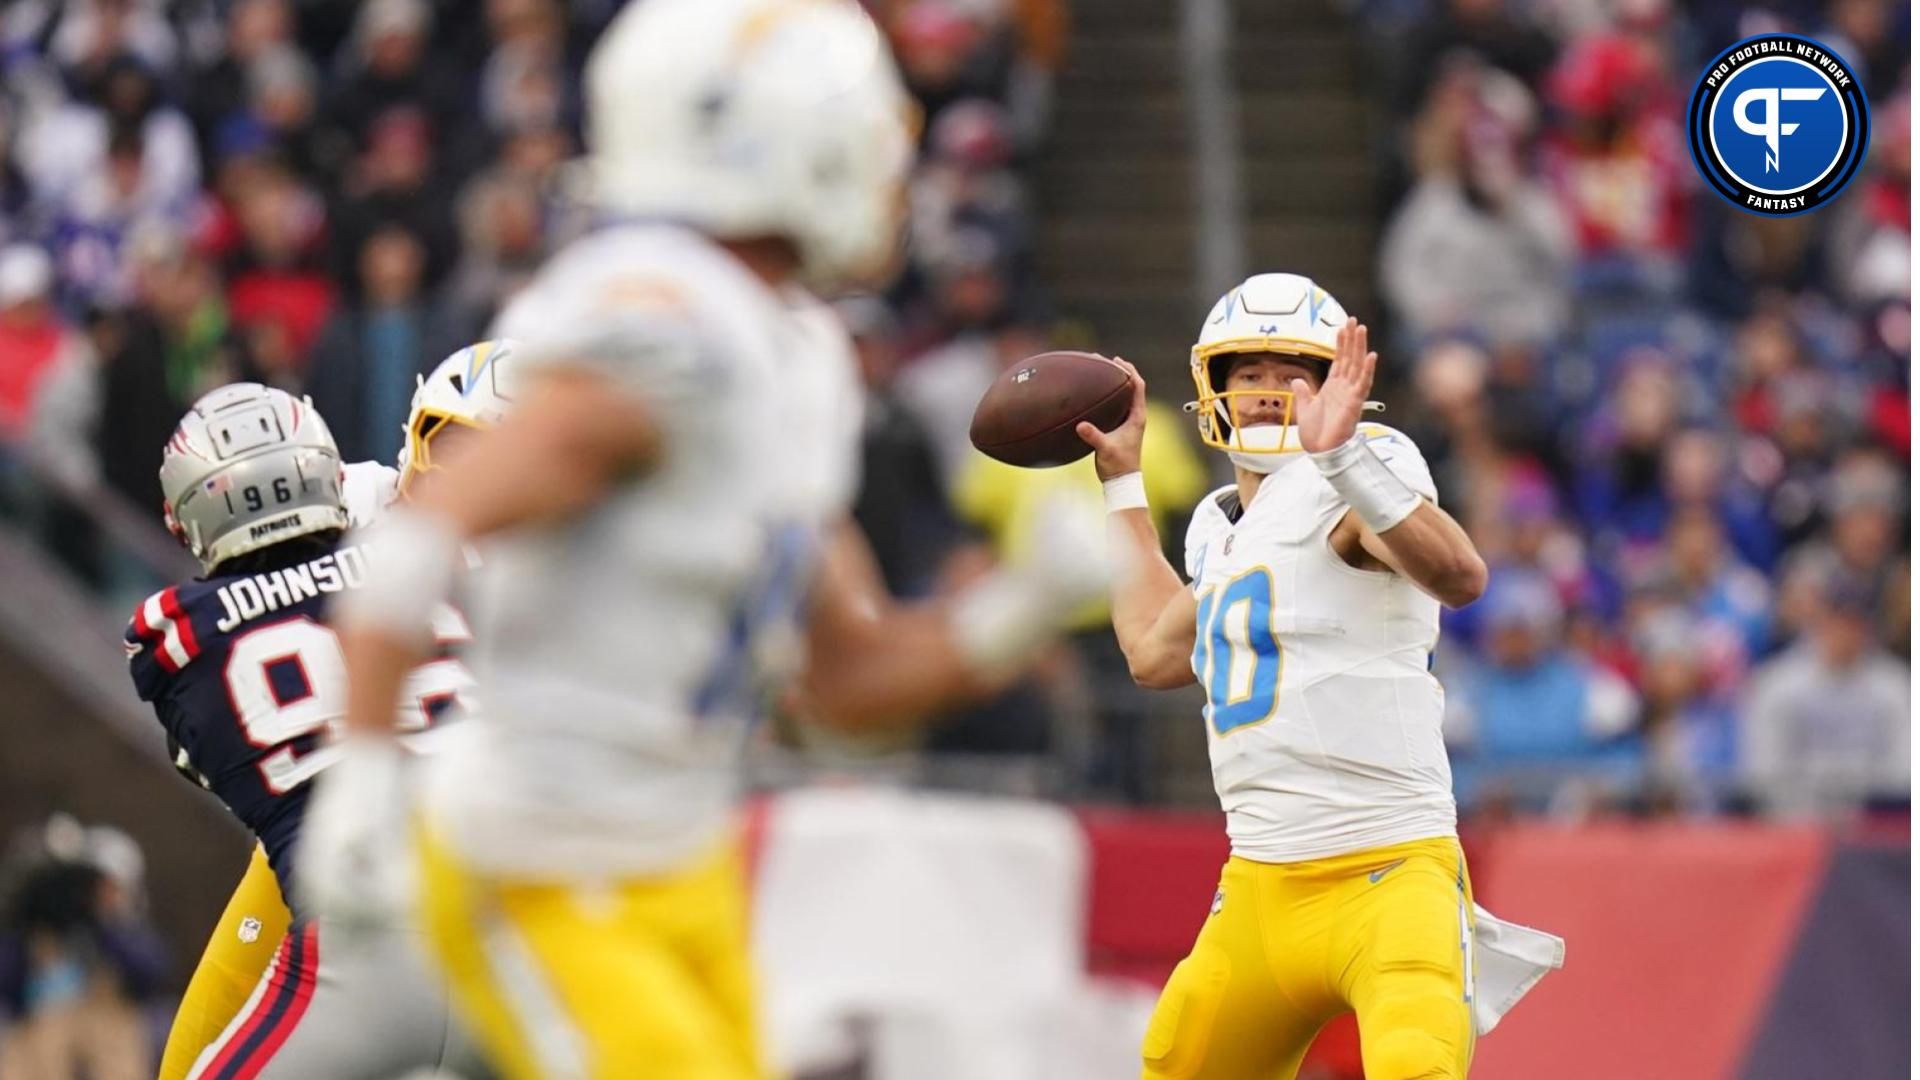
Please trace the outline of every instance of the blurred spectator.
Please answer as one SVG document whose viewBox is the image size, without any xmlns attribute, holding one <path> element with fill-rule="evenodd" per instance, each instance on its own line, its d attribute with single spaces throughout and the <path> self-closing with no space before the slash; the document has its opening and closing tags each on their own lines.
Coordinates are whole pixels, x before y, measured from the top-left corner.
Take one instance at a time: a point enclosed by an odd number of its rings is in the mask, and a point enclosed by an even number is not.
<svg viewBox="0 0 1920 1080">
<path fill-rule="evenodd" d="M 1683 419 L 1678 376 L 1670 356 L 1650 346 L 1624 359 L 1612 393 L 1589 420 L 1585 449 L 1576 465 L 1573 480 L 1576 505 L 1585 524 L 1608 542 L 1653 535 L 1661 528 L 1664 503 L 1662 488 L 1664 441 Z"/>
<path fill-rule="evenodd" d="M 256 352 L 271 347 L 275 355 L 258 357 L 263 373 L 282 386 L 299 385 L 308 351 L 333 307 L 337 288 L 326 272 L 322 241 L 325 218 L 318 200 L 282 168 L 264 168 L 240 194 L 235 208 L 241 244 L 227 259 L 227 298 L 235 328 L 248 335 Z"/>
<path fill-rule="evenodd" d="M 68 0 L 59 5 L 63 13 L 50 42 L 50 53 L 73 81 L 86 82 L 121 57 L 135 58 L 152 71 L 170 73 L 177 59 L 178 42 L 163 5 L 155 0 Z"/>
<path fill-rule="evenodd" d="M 903 76 L 929 118 L 936 120 L 941 111 L 954 102 L 971 97 L 1005 100 L 1012 59 L 1011 42 L 995 40 L 995 27 L 989 15 L 950 0 L 912 0 L 895 8 L 890 21 L 890 29 Z"/>
<path fill-rule="evenodd" d="M 1895 5 L 1885 0 L 1830 0 L 1825 6 L 1827 25 L 1811 35 L 1830 48 L 1850 66 L 1861 79 L 1878 121 L 1882 104 L 1897 85 L 1910 59 L 1902 36 L 1907 30 L 1894 19 Z M 1902 116 L 1899 127 L 1906 128 L 1906 121 Z"/>
<path fill-rule="evenodd" d="M 452 262 L 455 238 L 449 197 L 435 185 L 432 130 L 424 113 L 413 107 L 401 107 L 379 114 L 368 131 L 365 151 L 355 160 L 333 214 L 337 253 L 335 273 L 338 278 L 350 278 L 349 261 L 374 231 L 388 224 L 399 224 L 421 239 L 425 249 L 425 279 L 436 284 Z"/>
<path fill-rule="evenodd" d="M 124 253 L 129 239 L 144 226 L 183 222 L 185 207 L 157 203 L 146 182 L 142 135 L 137 128 L 119 127 L 111 135 L 103 168 L 85 177 L 57 203 L 52 217 L 49 241 L 60 269 L 63 299 L 71 309 L 119 308 L 131 300 L 131 284 L 125 272 Z"/>
<path fill-rule="evenodd" d="M 187 106 L 198 133 L 203 155 L 202 166 L 210 173 L 215 162 L 209 152 L 219 140 L 222 126 L 251 111 L 260 100 L 262 88 L 255 64 L 280 65 L 271 81 L 277 85 L 293 69 L 283 60 L 269 59 L 298 49 L 294 37 L 294 15 L 290 0 L 238 0 L 227 7 L 220 45 L 188 79 Z"/>
<path fill-rule="evenodd" d="M 52 302 L 52 266 L 46 254 L 36 246 L 19 244 L 0 249 L 0 447 L 19 446 L 38 428 L 40 406 L 47 384 L 65 369 L 91 377 L 94 361 L 90 342 L 66 321 Z"/>
<path fill-rule="evenodd" d="M 1835 210 L 1830 249 L 1831 270 L 1839 296 L 1848 303 L 1862 307 L 1883 301 L 1904 301 L 1911 297 L 1911 179 L 1910 166 L 1911 126 L 1909 96 L 1903 92 L 1873 113 L 1873 151 L 1864 171 Z M 1858 6 L 1861 0 L 1844 0 L 1839 6 Z"/>
<path fill-rule="evenodd" d="M 1644 591 L 1630 603 L 1627 625 L 1636 685 L 1644 704 L 1641 725 L 1647 742 L 1649 779 L 1657 807 L 1702 810 L 1718 809 L 1733 779 L 1737 762 L 1738 738 L 1735 697 L 1745 671 L 1743 643 L 1731 628 L 1701 620 L 1656 588 Z"/>
<path fill-rule="evenodd" d="M 1552 795 L 1564 777 L 1583 776 L 1624 792 L 1637 779 L 1641 750 L 1634 735 L 1639 701 L 1630 686 L 1616 675 L 1575 655 L 1565 645 L 1563 606 L 1548 578 L 1531 570 L 1511 569 L 1498 572 L 1480 604 L 1484 661 L 1449 659 L 1446 737 L 1453 755 L 1456 792 L 1470 802 L 1491 790 L 1507 792 L 1539 805 Z"/>
<path fill-rule="evenodd" d="M 501 169 L 477 176 L 462 194 L 459 206 L 460 238 L 459 255 L 439 298 L 448 336 L 441 345 L 480 339 L 493 316 L 532 277 L 547 254 L 545 209 L 537 182 Z"/>
<path fill-rule="evenodd" d="M 228 114 L 220 129 L 220 138 L 228 144 L 248 139 L 257 127 L 259 137 L 298 173 L 328 184 L 337 183 L 347 155 L 346 148 L 315 124 L 318 96 L 315 70 L 305 57 L 289 46 L 278 46 L 255 56 L 246 69 L 248 100 L 245 110 Z"/>
<path fill-rule="evenodd" d="M 1715 516 L 1740 559 L 1761 570 L 1772 570 L 1781 542 L 1764 495 L 1730 457 L 1727 439 L 1717 431 L 1703 427 L 1689 427 L 1675 433 L 1666 446 L 1662 464 L 1662 492 L 1668 517 L 1680 508 L 1699 507 Z"/>
<path fill-rule="evenodd" d="M 1667 78 L 1668 61 L 1645 36 L 1610 32 L 1574 42 L 1558 62 L 1549 80 L 1548 100 L 1559 118 L 1546 141 L 1546 173 L 1573 228 L 1588 274 L 1624 275 L 1627 288 L 1655 291 L 1671 279 L 1688 242 L 1688 192 L 1692 170 L 1678 122 L 1680 103 Z"/>
<path fill-rule="evenodd" d="M 1555 338 L 1565 319 L 1572 240 L 1555 198 L 1526 172 L 1524 141 L 1532 124 L 1532 102 L 1524 87 L 1504 76 L 1473 71 L 1468 77 L 1478 81 L 1473 103 L 1462 113 L 1441 110 L 1429 121 L 1447 127 L 1438 137 L 1445 141 L 1389 224 L 1380 254 L 1382 284 L 1403 334 L 1416 339 L 1443 332 L 1481 333 L 1495 343 L 1543 344 Z"/>
<path fill-rule="evenodd" d="M 1886 596 L 1901 568 L 1896 564 L 1900 495 L 1899 482 L 1891 467 L 1875 454 L 1863 453 L 1854 456 L 1826 478 L 1823 505 L 1828 526 L 1822 534 L 1792 551 L 1785 562 L 1779 613 L 1780 635 L 1797 638 L 1813 626 L 1827 583 L 1840 577 L 1865 583 L 1877 598 Z M 1874 607 L 1884 612 L 1881 602 L 1876 599 Z"/>
<path fill-rule="evenodd" d="M 355 146 L 373 129 L 379 117 L 396 109 L 417 112 L 427 126 L 427 139 L 458 126 L 452 122 L 467 104 L 431 48 L 434 10 L 425 0 L 370 0 L 361 6 L 344 59 L 344 75 L 324 110 L 327 125 Z"/>
<path fill-rule="evenodd" d="M 143 916 L 143 857 L 134 842 L 116 829 L 86 828 L 61 815 L 48 824 L 43 839 L 10 861 L 4 919 L 0 924 L 0 1007 L 14 1022 L 0 1036 L 0 1075 L 47 1080 L 134 1080 L 151 1074 L 155 1051 L 143 1007 L 152 1001 L 166 965 L 165 950 Z"/>
<path fill-rule="evenodd" d="M 952 249 L 966 230 L 979 230 L 993 236 L 1008 274 L 1016 274 L 1025 258 L 1031 228 L 1026 191 L 1018 176 L 1009 168 L 1012 145 L 1005 111 L 986 100 L 969 100 L 954 104 L 933 123 L 925 158 L 915 172 L 910 189 L 910 249 L 921 266 L 936 266 L 957 256 Z"/>
<path fill-rule="evenodd" d="M 1763 575 L 1731 558 L 1720 519 L 1710 506 L 1690 506 L 1679 509 L 1670 518 L 1663 540 L 1661 557 L 1646 572 L 1646 586 L 1686 609 L 1697 624 L 1724 627 L 1742 642 L 1747 657 L 1758 656 L 1767 648 L 1771 627 L 1770 590 Z"/>
<path fill-rule="evenodd" d="M 1484 350 L 1465 340 L 1442 340 L 1430 344 L 1416 359 L 1413 383 L 1419 406 L 1401 423 L 1429 461 L 1444 503 L 1467 524 L 1486 519 L 1491 487 L 1485 481 L 1499 455 L 1485 393 L 1489 360 Z"/>
<path fill-rule="evenodd" d="M 1444 0 L 1431 6 L 1432 14 L 1409 32 L 1405 60 L 1393 65 L 1391 98 L 1396 112 L 1409 116 L 1425 98 L 1447 64 L 1466 54 L 1517 78 L 1530 87 L 1535 85 L 1554 60 L 1554 43 L 1536 26 L 1530 25 L 1499 0 Z"/>
<path fill-rule="evenodd" d="M 14 156 L 39 201 L 56 206 L 107 169 L 116 145 L 138 155 L 137 188 L 127 196 L 152 211 L 165 212 L 188 207 L 196 194 L 199 181 L 198 152 L 190 124 L 180 112 L 163 101 L 156 77 L 136 59 L 119 58 L 106 65 L 87 86 L 85 97 L 29 114 L 19 133 Z"/>
<path fill-rule="evenodd" d="M 0 245 L 27 238 L 37 231 L 37 222 L 30 217 L 32 193 L 28 181 L 16 162 L 16 156 L 7 150 L 14 145 L 16 109 L 4 95 L 0 95 Z"/>
<path fill-rule="evenodd" d="M 1907 667 L 1875 646 L 1871 611 L 1879 599 L 1868 582 L 1837 573 L 1823 586 L 1819 610 L 1790 650 L 1755 673 L 1744 709 L 1741 772 L 1752 793 L 1772 812 L 1832 811 L 1867 798 L 1907 799 L 1910 779 L 1911 700 Z"/>
<path fill-rule="evenodd" d="M 137 245 L 132 255 L 138 305 L 112 327 L 112 348 L 104 348 L 98 414 L 91 426 L 103 480 L 156 519 L 163 503 L 157 477 L 156 450 L 165 444 L 189 404 L 204 393 L 227 382 L 262 377 L 234 326 L 213 265 L 185 249 L 178 239 L 156 234 Z"/>
<path fill-rule="evenodd" d="M 479 76 L 480 115 L 490 132 L 501 134 L 523 130 L 557 128 L 571 122 L 580 110 L 567 69 L 568 55 L 563 10 L 551 0 L 488 0 L 487 19 L 494 46 Z"/>
<path fill-rule="evenodd" d="M 441 359 L 438 320 L 422 296 L 423 248 L 418 238 L 400 226 L 385 226 L 364 240 L 359 255 L 359 301 L 335 314 L 321 334 L 310 364 L 307 388 L 316 409 L 326 418 L 345 461 L 396 461 L 415 383 Z"/>
</svg>

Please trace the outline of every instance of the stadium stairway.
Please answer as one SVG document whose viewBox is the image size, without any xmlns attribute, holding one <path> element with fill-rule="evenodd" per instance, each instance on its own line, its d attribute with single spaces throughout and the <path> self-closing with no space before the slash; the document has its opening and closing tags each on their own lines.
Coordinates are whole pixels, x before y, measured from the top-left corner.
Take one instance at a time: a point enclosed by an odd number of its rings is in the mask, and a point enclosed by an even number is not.
<svg viewBox="0 0 1920 1080">
<path fill-rule="evenodd" d="M 128 833 L 143 849 L 149 906 L 158 930 L 178 952 L 172 974 L 181 982 L 246 863 L 249 847 L 244 831 L 213 797 L 182 780 L 168 764 L 163 734 L 149 709 L 135 695 L 117 639 L 121 623 L 22 535 L 0 524 L 0 718 L 0 846 L 61 811 L 88 825 L 112 825 Z"/>
<path fill-rule="evenodd" d="M 1187 351 L 1202 314 L 1194 297 L 1196 223 L 1194 141 L 1182 69 L 1179 4 L 1161 0 L 1101 0 L 1074 6 L 1070 53 L 1057 81 L 1053 127 L 1037 170 L 1040 269 L 1063 316 L 1088 325 L 1096 348 L 1127 356 L 1150 377 L 1184 379 Z M 1332 0 L 1228 0 L 1233 9 L 1231 84 L 1237 94 L 1248 271 L 1285 268 L 1313 275 L 1364 317 L 1378 317 L 1374 309 L 1371 137 L 1372 105 L 1359 33 Z"/>
<path fill-rule="evenodd" d="M 1349 311 L 1369 322 L 1379 321 L 1373 266 L 1377 239 L 1374 221 L 1373 92 L 1367 81 L 1370 63 L 1354 21 L 1330 0 L 1240 0 L 1235 7 L 1233 74 L 1238 93 L 1244 185 L 1247 202 L 1249 271 L 1284 269 L 1309 275 L 1340 297 Z"/>
</svg>

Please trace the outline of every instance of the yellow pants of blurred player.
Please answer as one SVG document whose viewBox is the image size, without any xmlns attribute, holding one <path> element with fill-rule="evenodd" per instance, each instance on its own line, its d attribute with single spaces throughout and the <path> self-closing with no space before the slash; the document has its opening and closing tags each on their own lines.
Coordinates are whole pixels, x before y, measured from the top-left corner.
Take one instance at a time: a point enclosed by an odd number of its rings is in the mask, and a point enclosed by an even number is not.
<svg viewBox="0 0 1920 1080">
<path fill-rule="evenodd" d="M 1349 1011 L 1356 1012 L 1368 1080 L 1455 1080 L 1466 1077 L 1474 1048 L 1471 968 L 1472 898 L 1461 849 L 1451 838 L 1417 841 L 1324 859 L 1280 865 L 1233 858 L 1224 866 L 1215 905 L 1189 956 L 1176 967 L 1154 1011 L 1142 1050 L 1147 1080 L 1293 1080 L 1315 1035 L 1326 1022 Z"/>
<path fill-rule="evenodd" d="M 291 918 L 263 848 L 256 845 L 247 869 L 215 927 L 178 1008 L 166 1044 L 157 1080 L 185 1080 L 201 1050 L 218 1038 L 251 995 L 281 942 Z"/>
<path fill-rule="evenodd" d="M 427 830 L 420 848 L 424 924 L 431 948 L 449 977 L 453 1001 L 498 1070 L 509 1080 L 590 1077 L 596 1080 L 759 1080 L 763 1075 L 758 1048 L 747 937 L 747 901 L 741 855 L 732 843 L 674 874 L 591 885 L 508 880 L 475 874 Z"/>
</svg>

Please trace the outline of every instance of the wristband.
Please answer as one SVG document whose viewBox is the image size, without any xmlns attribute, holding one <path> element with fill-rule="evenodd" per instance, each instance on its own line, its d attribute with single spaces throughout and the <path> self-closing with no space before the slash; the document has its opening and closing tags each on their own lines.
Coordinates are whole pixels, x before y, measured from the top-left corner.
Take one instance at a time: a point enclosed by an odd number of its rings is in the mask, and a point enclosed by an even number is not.
<svg viewBox="0 0 1920 1080">
<path fill-rule="evenodd" d="M 461 540 L 452 525 L 438 516 L 394 508 L 358 537 L 368 563 L 364 581 L 359 589 L 350 589 L 341 599 L 340 617 L 342 624 L 378 629 L 410 641 L 430 639 L 434 609 L 448 597 L 456 569 L 464 561 Z"/>
<path fill-rule="evenodd" d="M 1113 513 L 1133 509 L 1148 509 L 1148 502 L 1142 473 L 1137 470 L 1102 482 L 1103 491 L 1107 513 Z"/>
<path fill-rule="evenodd" d="M 1377 535 L 1401 523 L 1417 509 L 1422 497 L 1393 472 L 1366 444 L 1366 440 L 1357 433 L 1344 443 L 1330 450 L 1308 454 L 1322 475 L 1342 498 L 1360 517 L 1362 522 Z"/>
</svg>

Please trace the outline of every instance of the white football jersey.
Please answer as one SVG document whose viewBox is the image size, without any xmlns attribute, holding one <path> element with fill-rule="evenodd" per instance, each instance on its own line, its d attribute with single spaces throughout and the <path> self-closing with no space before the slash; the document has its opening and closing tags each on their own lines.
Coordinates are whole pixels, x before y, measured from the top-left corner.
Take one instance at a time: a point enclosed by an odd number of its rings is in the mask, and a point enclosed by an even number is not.
<svg viewBox="0 0 1920 1080">
<path fill-rule="evenodd" d="M 550 364 L 588 367 L 645 403 L 664 432 L 663 450 L 653 467 L 609 491 L 595 508 L 562 523 L 512 530 L 484 542 L 473 591 L 474 667 L 486 693 L 468 734 L 436 760 L 427 796 L 436 825 L 474 865 L 519 875 L 640 874 L 667 869 L 715 844 L 734 812 L 738 757 L 767 685 L 798 662 L 798 616 L 822 524 L 846 510 L 857 469 L 859 385 L 850 341 L 817 301 L 771 289 L 715 244 L 678 226 L 624 225 L 590 235 L 557 255 L 499 317 L 489 336 L 517 339 L 523 372 Z"/>
<path fill-rule="evenodd" d="M 1331 549 L 1329 536 L 1348 509 L 1304 454 L 1291 454 L 1262 482 L 1251 504 L 1232 521 L 1226 507 L 1238 505 L 1234 487 L 1209 494 L 1193 515 L 1184 552 L 1198 605 L 1193 668 L 1205 692 L 1211 763 L 1234 854 L 1257 861 L 1289 862 L 1326 857 L 1416 839 L 1453 835 L 1456 824 L 1450 770 L 1441 735 L 1444 694 L 1428 667 L 1439 633 L 1437 601 L 1397 574 L 1356 569 Z M 1436 495 L 1429 469 L 1411 439 L 1391 428 L 1369 423 L 1360 427 L 1370 446 L 1398 476 L 1429 499 Z"/>
</svg>

